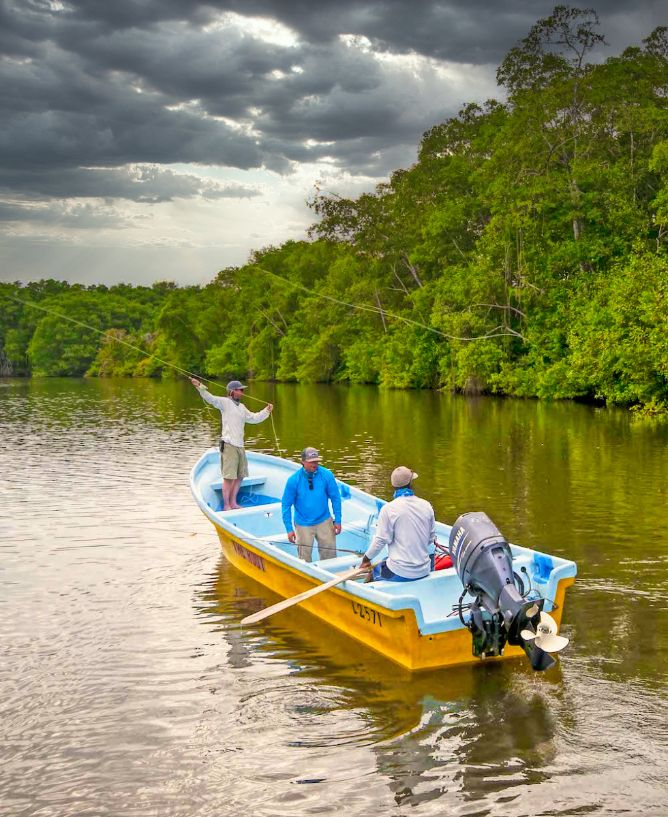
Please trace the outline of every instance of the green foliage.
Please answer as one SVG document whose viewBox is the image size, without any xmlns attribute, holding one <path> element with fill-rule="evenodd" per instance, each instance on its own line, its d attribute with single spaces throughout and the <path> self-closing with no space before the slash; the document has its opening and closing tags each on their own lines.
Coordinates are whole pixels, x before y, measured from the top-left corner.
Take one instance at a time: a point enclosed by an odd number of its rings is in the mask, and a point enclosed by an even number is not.
<svg viewBox="0 0 668 817">
<path fill-rule="evenodd" d="M 96 357 L 102 333 L 111 328 L 129 329 L 138 328 L 141 322 L 141 312 L 136 305 L 112 295 L 87 292 L 73 288 L 68 292 L 45 300 L 39 305 L 48 312 L 39 321 L 33 333 L 27 350 L 33 374 L 40 376 L 72 376 L 83 375 Z"/>
<path fill-rule="evenodd" d="M 231 377 L 237 372 L 246 372 L 248 368 L 248 356 L 246 348 L 239 345 L 235 337 L 231 336 L 226 339 L 224 343 L 209 348 L 206 353 L 204 367 L 207 372 L 217 376 L 226 377 Z"/>
<path fill-rule="evenodd" d="M 668 38 L 665 26 L 606 62 L 590 63 L 591 52 L 603 44 L 595 11 L 556 6 L 503 59 L 497 77 L 508 93 L 507 101 L 465 105 L 455 117 L 433 126 L 423 135 L 414 166 L 394 172 L 387 182 L 354 199 L 317 191 L 311 204 L 317 219 L 310 231 L 310 239 L 257 250 L 243 267 L 222 269 L 208 286 L 180 288 L 166 281 L 148 287 L 80 287 L 52 281 L 0 285 L 0 373 L 178 376 L 178 370 L 213 376 L 327 382 L 376 383 L 387 388 L 441 388 L 551 399 L 580 398 L 644 407 L 653 417 L 668 407 L 667 255 L 668 213 Z M 80 321 L 79 325 L 61 319 L 54 311 Z"/>
<path fill-rule="evenodd" d="M 583 381 L 588 383 L 597 397 L 609 403 L 668 406 L 668 259 L 644 252 L 630 257 L 627 262 L 612 269 L 607 276 L 607 287 L 585 288 L 574 305 L 573 320 L 569 333 L 570 358 L 572 367 Z"/>
<path fill-rule="evenodd" d="M 357 383 L 378 384 L 380 375 L 380 364 L 382 352 L 382 339 L 374 338 L 367 333 L 353 339 L 341 349 L 342 363 L 337 379 Z"/>
<path fill-rule="evenodd" d="M 141 338 L 129 333 L 124 329 L 111 329 L 106 331 L 93 361 L 86 373 L 89 376 L 107 377 L 112 376 L 132 376 L 137 373 L 143 359 L 141 352 L 130 347 L 135 346 L 141 350 Z"/>
</svg>

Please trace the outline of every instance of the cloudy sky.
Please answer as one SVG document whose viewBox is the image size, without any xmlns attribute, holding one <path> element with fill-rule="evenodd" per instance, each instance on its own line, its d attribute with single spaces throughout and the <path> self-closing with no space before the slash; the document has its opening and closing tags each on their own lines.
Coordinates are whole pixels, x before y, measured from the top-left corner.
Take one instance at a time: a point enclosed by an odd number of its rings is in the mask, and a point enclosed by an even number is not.
<svg viewBox="0 0 668 817">
<path fill-rule="evenodd" d="M 456 113 L 464 103 L 500 96 L 494 71 L 505 54 L 555 3 L 525 0 L 208 0 L 0 0 L 0 281 L 29 280 L 51 277 L 82 283 L 151 283 L 158 280 L 205 284 L 222 267 L 244 263 L 251 250 L 303 237 L 314 216 L 306 204 L 317 182 L 322 189 L 350 196 L 371 189 L 393 170 L 413 163 L 422 132 Z M 607 56 L 639 42 L 657 26 L 668 23 L 665 0 L 592 0 L 608 43 Z"/>
</svg>

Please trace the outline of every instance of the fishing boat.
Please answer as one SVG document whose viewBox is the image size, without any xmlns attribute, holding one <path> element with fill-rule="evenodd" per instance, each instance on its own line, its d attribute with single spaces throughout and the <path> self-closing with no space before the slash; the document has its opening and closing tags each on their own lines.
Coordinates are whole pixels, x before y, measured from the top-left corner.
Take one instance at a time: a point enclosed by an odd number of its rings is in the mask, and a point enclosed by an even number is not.
<svg viewBox="0 0 668 817">
<path fill-rule="evenodd" d="M 219 452 L 210 448 L 193 466 L 190 478 L 192 494 L 204 514 L 215 527 L 224 554 L 231 564 L 287 600 L 273 606 L 281 609 L 298 600 L 302 608 L 412 672 L 424 670 L 528 656 L 534 670 L 545 670 L 555 663 L 551 655 L 565 647 L 569 640 L 557 634 L 562 618 L 566 589 L 575 582 L 575 562 L 507 542 L 489 518 L 482 512 L 462 514 L 453 525 L 436 522 L 437 540 L 446 545 L 452 566 L 432 570 L 427 577 L 410 582 L 368 581 L 358 571 L 359 562 L 371 541 L 383 501 L 349 484 L 337 482 L 342 498 L 342 531 L 337 537 L 337 556 L 308 563 L 297 556 L 297 546 L 289 541 L 282 522 L 281 499 L 287 478 L 302 466 L 296 462 L 257 452 L 248 452 L 249 476 L 243 480 L 237 500 L 240 508 L 226 510 L 223 506 Z M 263 618 L 264 613 L 243 622 Z"/>
</svg>

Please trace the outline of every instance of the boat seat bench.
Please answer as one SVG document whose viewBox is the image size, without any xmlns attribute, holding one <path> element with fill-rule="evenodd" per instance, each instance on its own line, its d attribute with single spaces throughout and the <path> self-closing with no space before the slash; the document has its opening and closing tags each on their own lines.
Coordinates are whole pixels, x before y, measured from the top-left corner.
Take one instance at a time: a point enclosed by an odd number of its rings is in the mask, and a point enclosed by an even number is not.
<svg viewBox="0 0 668 817">
<path fill-rule="evenodd" d="M 359 563 L 361 556 L 356 554 L 344 554 L 340 556 L 317 560 L 311 563 L 334 573 L 338 573 L 350 569 Z"/>
<path fill-rule="evenodd" d="M 266 480 L 266 476 L 257 476 L 255 477 L 245 477 L 242 481 L 241 488 L 263 485 Z M 223 481 L 221 476 L 221 478 L 214 480 L 210 483 L 211 487 L 215 490 L 222 490 Z"/>
</svg>

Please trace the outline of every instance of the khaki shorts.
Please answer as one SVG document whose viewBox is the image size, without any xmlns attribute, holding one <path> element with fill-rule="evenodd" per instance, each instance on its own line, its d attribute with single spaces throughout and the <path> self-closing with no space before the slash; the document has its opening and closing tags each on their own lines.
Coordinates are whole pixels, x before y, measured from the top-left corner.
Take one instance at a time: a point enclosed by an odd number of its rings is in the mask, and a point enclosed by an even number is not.
<svg viewBox="0 0 668 817">
<path fill-rule="evenodd" d="M 247 459 L 244 448 L 237 447 L 226 442 L 221 457 L 221 471 L 223 479 L 235 480 L 236 479 L 242 479 L 249 475 Z"/>
<path fill-rule="evenodd" d="M 308 562 L 312 561 L 313 540 L 316 540 L 318 548 L 318 559 L 334 558 L 337 554 L 336 547 L 336 537 L 334 531 L 332 518 L 329 518 L 318 524 L 313 526 L 306 526 L 294 525 L 299 558 Z"/>
</svg>

